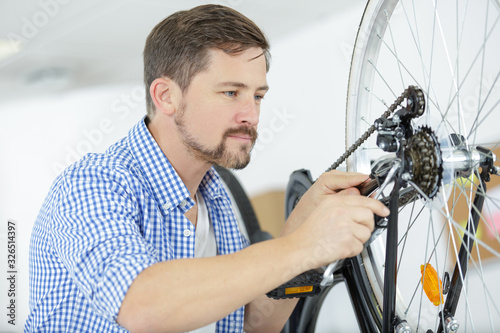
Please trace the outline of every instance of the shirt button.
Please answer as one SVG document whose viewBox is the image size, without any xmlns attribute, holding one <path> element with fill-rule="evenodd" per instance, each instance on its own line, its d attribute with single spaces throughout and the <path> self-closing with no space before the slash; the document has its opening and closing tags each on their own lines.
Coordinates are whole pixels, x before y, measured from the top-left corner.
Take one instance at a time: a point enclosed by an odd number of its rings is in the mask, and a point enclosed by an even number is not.
<svg viewBox="0 0 500 333">
<path fill-rule="evenodd" d="M 187 204 L 187 200 L 183 200 L 180 204 L 181 209 L 182 208 L 186 206 Z"/>
<path fill-rule="evenodd" d="M 191 235 L 191 231 L 189 229 L 185 229 L 183 233 L 185 237 L 189 237 Z"/>
<path fill-rule="evenodd" d="M 171 204 L 169 203 L 165 203 L 163 206 L 163 208 L 167 210 L 171 208 Z"/>
</svg>

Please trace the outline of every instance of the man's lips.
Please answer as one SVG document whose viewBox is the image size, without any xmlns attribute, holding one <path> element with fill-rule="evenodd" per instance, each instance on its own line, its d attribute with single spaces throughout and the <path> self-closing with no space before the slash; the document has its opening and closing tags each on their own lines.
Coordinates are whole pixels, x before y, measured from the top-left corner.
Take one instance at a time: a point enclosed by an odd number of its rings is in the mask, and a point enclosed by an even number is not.
<svg viewBox="0 0 500 333">
<path fill-rule="evenodd" d="M 229 137 L 235 140 L 248 143 L 249 142 L 253 144 L 257 139 L 258 133 L 257 135 L 257 131 L 253 128 L 245 127 L 241 127 L 239 128 L 235 128 L 227 130 L 224 134 L 225 139 L 226 138 L 230 138 Z"/>
<path fill-rule="evenodd" d="M 236 139 L 246 141 L 252 141 L 252 137 L 248 135 L 238 134 L 234 134 L 232 135 L 227 136 L 234 139 Z"/>
</svg>

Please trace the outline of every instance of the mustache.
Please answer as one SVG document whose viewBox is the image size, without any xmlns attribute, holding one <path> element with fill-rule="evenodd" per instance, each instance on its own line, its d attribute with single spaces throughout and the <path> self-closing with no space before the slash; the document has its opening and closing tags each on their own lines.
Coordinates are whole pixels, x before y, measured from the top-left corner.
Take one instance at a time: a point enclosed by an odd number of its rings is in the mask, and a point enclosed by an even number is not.
<svg viewBox="0 0 500 333">
<path fill-rule="evenodd" d="M 254 142 L 257 140 L 258 136 L 257 130 L 255 128 L 251 127 L 241 126 L 243 127 L 227 129 L 224 135 L 224 139 L 231 135 L 239 135 L 237 134 L 247 135 L 251 137 L 252 142 Z"/>
</svg>

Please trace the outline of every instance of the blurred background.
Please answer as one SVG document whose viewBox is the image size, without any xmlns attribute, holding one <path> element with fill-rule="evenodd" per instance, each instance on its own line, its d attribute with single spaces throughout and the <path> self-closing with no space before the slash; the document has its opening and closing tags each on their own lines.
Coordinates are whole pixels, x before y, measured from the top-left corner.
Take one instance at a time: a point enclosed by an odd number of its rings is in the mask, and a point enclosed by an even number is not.
<svg viewBox="0 0 500 333">
<path fill-rule="evenodd" d="M 144 91 L 142 80 L 142 52 L 145 40 L 151 29 L 165 17 L 177 11 L 208 3 L 200 0 L 0 0 L 0 200 L 1 274 L 5 274 L 4 264 L 7 220 L 12 219 L 17 222 L 17 307 L 15 327 L 6 323 L 4 310 L 0 311 L 0 332 L 21 332 L 28 312 L 28 253 L 31 228 L 52 181 L 67 166 L 89 152 L 101 152 L 125 135 L 145 114 Z M 257 208 L 264 229 L 276 235 L 283 222 L 283 193 L 290 173 L 295 169 L 308 168 L 315 179 L 343 153 L 345 126 L 344 118 L 350 58 L 366 0 L 315 0 L 311 1 L 285 0 L 224 0 L 212 2 L 232 7 L 254 20 L 265 32 L 271 43 L 272 62 L 267 81 L 271 88 L 262 105 L 259 139 L 254 150 L 252 163 L 237 175 Z M 333 301 L 326 309 L 328 318 L 324 331 L 357 332 L 357 325 L 349 311 L 349 301 L 343 289 L 335 287 Z M 6 309 L 6 279 L 2 277 L 0 287 L 0 308 Z"/>
</svg>

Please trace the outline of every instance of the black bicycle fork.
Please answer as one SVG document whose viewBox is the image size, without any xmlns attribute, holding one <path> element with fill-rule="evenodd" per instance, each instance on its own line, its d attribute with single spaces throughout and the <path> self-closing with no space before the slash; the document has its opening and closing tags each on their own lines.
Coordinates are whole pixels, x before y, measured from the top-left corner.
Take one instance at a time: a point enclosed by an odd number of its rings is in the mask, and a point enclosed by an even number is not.
<svg viewBox="0 0 500 333">
<path fill-rule="evenodd" d="M 453 275 L 451 279 L 451 285 L 447 295 L 443 310 L 440 314 L 440 324 L 438 329 L 438 333 L 452 331 L 456 331 L 458 328 L 457 323 L 452 320 L 455 313 L 463 286 L 468 267 L 468 261 L 473 249 L 475 235 L 477 231 L 481 217 L 481 214 L 487 190 L 486 184 L 490 179 L 490 165 L 483 165 L 479 178 L 480 182 L 477 188 L 469 216 L 470 216 L 462 241 L 458 256 L 458 260 L 455 266 Z M 489 151 L 485 153 L 492 154 Z"/>
<path fill-rule="evenodd" d="M 397 268 L 398 224 L 398 216 L 400 183 L 397 179 L 391 193 L 391 198 L 389 202 L 389 208 L 391 212 L 388 218 L 387 231 L 385 268 L 384 277 L 383 311 L 382 330 L 385 333 L 394 332 L 395 327 L 399 324 L 395 311 L 396 303 Z"/>
</svg>

